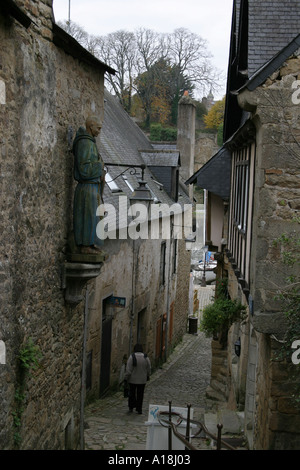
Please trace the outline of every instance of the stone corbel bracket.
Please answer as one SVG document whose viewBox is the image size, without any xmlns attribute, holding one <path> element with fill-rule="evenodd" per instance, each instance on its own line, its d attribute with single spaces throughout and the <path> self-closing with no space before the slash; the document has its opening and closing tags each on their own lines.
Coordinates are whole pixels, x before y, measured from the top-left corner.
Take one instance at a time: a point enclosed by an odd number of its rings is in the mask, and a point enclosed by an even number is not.
<svg viewBox="0 0 300 470">
<path fill-rule="evenodd" d="M 71 305 L 71 306 L 75 306 L 82 301 L 84 297 L 82 291 L 84 287 L 88 281 L 99 276 L 103 263 L 98 263 L 92 264 L 84 263 L 64 262 L 62 270 L 62 289 L 65 289 L 65 302 Z"/>
</svg>

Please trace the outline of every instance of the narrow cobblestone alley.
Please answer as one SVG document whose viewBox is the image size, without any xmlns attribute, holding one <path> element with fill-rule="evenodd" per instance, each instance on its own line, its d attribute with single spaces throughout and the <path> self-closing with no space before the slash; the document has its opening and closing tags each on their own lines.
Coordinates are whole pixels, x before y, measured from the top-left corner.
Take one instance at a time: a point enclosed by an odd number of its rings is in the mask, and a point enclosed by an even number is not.
<svg viewBox="0 0 300 470">
<path fill-rule="evenodd" d="M 202 421 L 205 409 L 205 391 L 210 381 L 211 353 L 210 341 L 202 333 L 198 332 L 198 335 L 186 333 L 182 341 L 174 350 L 162 367 L 153 373 L 150 380 L 146 385 L 142 415 L 128 412 L 127 399 L 119 392 L 98 400 L 87 407 L 85 411 L 85 450 L 146 450 L 147 428 L 145 423 L 148 419 L 149 404 L 167 405 L 170 400 L 173 407 L 184 407 L 188 404 L 192 405 L 194 419 Z M 203 306 L 212 300 L 213 288 L 208 286 L 204 288 L 198 288 L 199 316 Z"/>
</svg>

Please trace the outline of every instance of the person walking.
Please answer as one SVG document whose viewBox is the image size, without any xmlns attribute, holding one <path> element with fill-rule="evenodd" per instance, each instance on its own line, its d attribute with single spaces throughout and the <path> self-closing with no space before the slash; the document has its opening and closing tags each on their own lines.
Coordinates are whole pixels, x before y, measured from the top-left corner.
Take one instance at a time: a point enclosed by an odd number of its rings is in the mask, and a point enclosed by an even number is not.
<svg viewBox="0 0 300 470">
<path fill-rule="evenodd" d="M 126 370 L 125 375 L 125 381 L 127 381 L 129 385 L 129 393 L 128 402 L 129 412 L 132 412 L 135 407 L 137 413 L 142 414 L 142 407 L 144 395 L 144 391 L 146 383 L 150 376 L 151 372 L 151 364 L 149 359 L 146 354 L 143 353 L 143 349 L 141 344 L 136 344 L 134 347 L 134 352 L 130 356 L 127 362 Z"/>
</svg>

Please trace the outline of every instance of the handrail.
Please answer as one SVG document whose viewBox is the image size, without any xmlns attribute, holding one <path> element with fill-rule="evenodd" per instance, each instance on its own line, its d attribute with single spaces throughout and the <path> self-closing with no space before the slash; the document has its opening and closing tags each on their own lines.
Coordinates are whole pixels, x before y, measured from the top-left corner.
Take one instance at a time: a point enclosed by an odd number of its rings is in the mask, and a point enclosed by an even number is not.
<svg viewBox="0 0 300 470">
<path fill-rule="evenodd" d="M 219 423 L 217 426 L 218 430 L 218 434 L 217 436 L 213 434 L 208 430 L 204 424 L 199 421 L 194 420 L 190 419 L 188 413 L 188 418 L 184 418 L 183 416 L 178 413 L 170 411 L 159 411 L 157 415 L 158 420 L 161 425 L 168 428 L 173 431 L 174 435 L 185 445 L 185 447 L 191 450 L 197 450 L 183 435 L 178 432 L 177 427 L 182 421 L 186 421 L 188 429 L 189 429 L 190 424 L 194 424 L 198 426 L 199 430 L 190 438 L 196 438 L 202 431 L 217 443 L 216 450 L 220 450 L 222 446 L 225 447 L 229 450 L 238 450 L 226 442 L 221 438 L 221 432 L 223 425 Z M 176 426 L 172 421 L 172 416 L 177 416 L 180 421 Z M 171 438 L 169 435 L 169 450 L 172 450 Z M 167 414 L 168 419 L 163 418 Z"/>
</svg>

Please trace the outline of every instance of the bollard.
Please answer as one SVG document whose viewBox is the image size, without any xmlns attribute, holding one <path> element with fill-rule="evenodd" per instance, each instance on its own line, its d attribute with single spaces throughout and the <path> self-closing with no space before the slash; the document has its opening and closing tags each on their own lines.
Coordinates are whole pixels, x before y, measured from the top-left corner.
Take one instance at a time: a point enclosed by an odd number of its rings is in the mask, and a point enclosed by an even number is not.
<svg viewBox="0 0 300 470">
<path fill-rule="evenodd" d="M 168 450 L 172 450 L 172 431 L 171 424 L 169 425 L 168 430 Z M 171 403 L 173 402 L 169 401 L 169 419 L 170 423 L 171 423 L 172 419 Z"/>
<path fill-rule="evenodd" d="M 189 440 L 190 434 L 190 414 L 191 404 L 187 404 L 187 410 L 188 408 L 187 415 L 186 432 L 186 439 L 189 443 L 191 441 Z M 189 450 L 187 446 L 185 446 L 185 450 Z"/>
<path fill-rule="evenodd" d="M 217 439 L 217 446 L 216 450 L 221 450 L 221 431 L 223 427 L 222 423 L 217 425 L 218 430 Z"/>
</svg>

